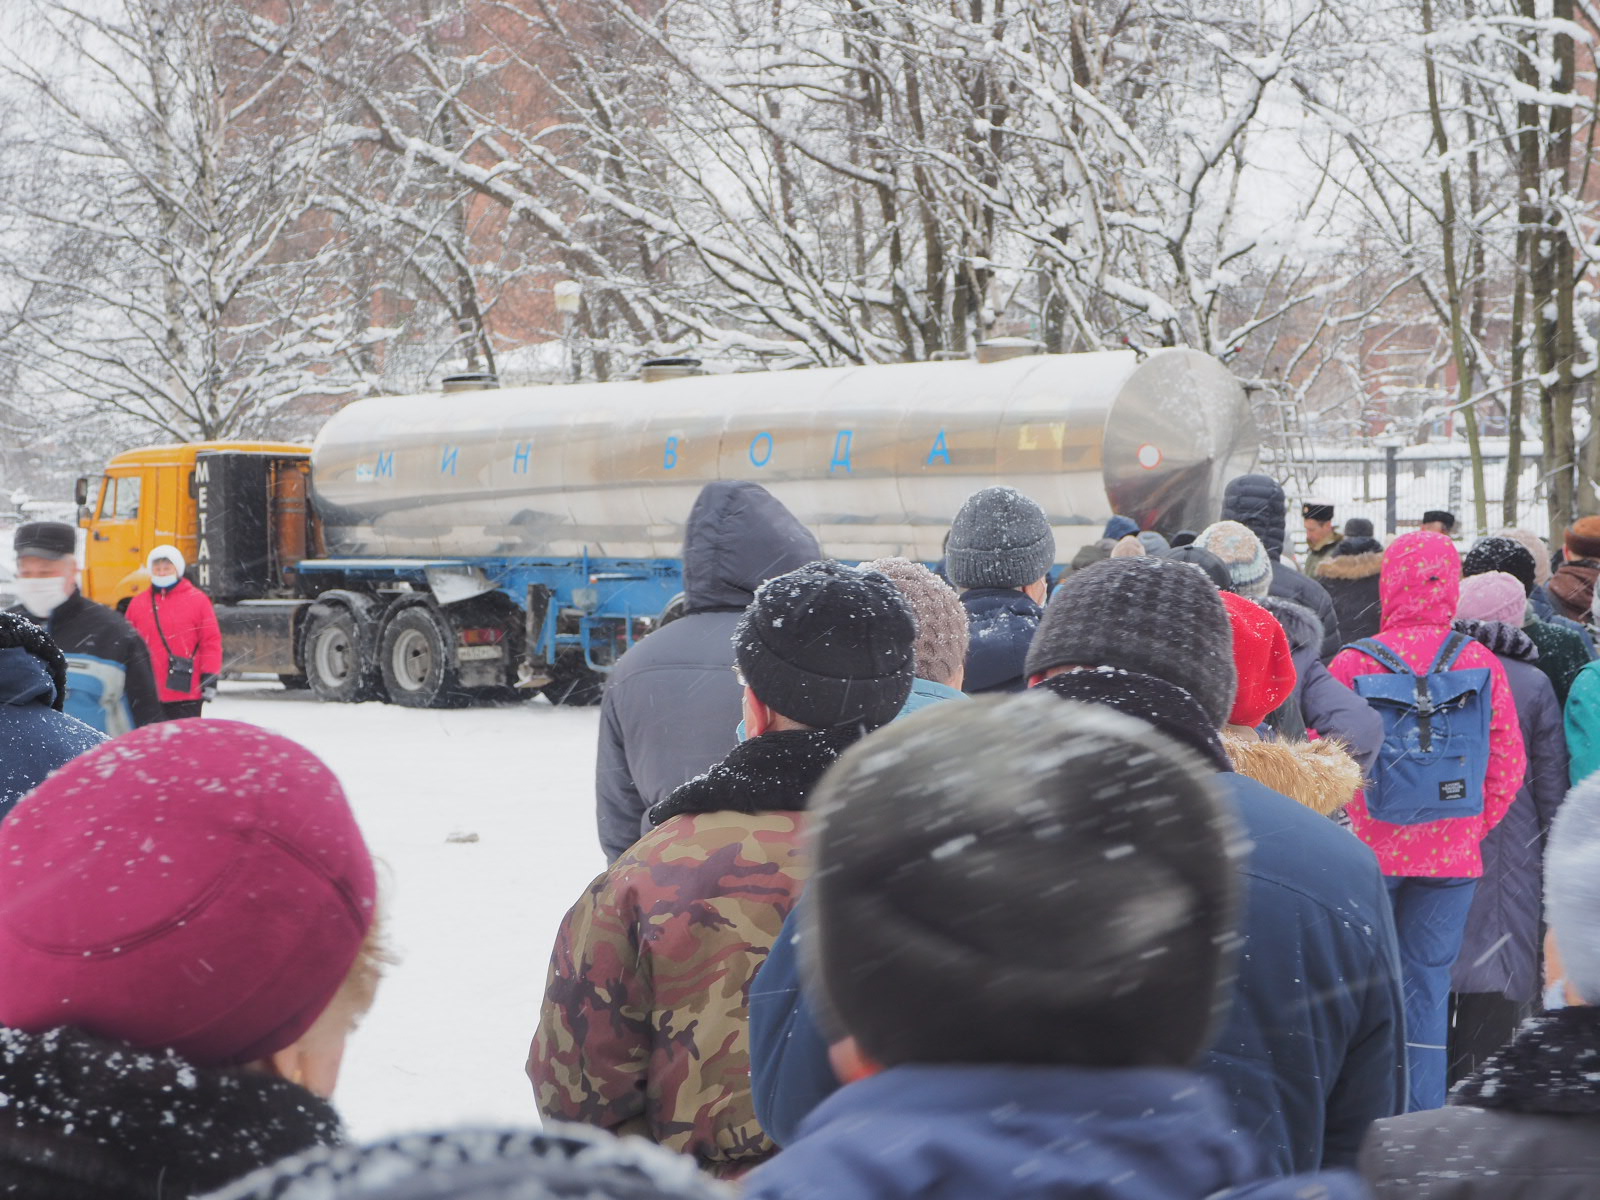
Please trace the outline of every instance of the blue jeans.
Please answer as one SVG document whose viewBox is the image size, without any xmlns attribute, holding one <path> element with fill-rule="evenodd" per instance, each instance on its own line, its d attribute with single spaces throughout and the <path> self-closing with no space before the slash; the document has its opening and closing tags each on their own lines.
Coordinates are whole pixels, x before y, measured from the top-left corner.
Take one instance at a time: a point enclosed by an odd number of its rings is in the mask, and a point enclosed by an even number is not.
<svg viewBox="0 0 1600 1200">
<path fill-rule="evenodd" d="M 1409 1088 L 1408 1112 L 1442 1108 L 1446 1100 L 1448 1008 L 1452 966 L 1459 954 L 1467 917 L 1477 882 L 1476 878 L 1389 877 L 1385 879 L 1394 915 L 1402 975 Z"/>
</svg>

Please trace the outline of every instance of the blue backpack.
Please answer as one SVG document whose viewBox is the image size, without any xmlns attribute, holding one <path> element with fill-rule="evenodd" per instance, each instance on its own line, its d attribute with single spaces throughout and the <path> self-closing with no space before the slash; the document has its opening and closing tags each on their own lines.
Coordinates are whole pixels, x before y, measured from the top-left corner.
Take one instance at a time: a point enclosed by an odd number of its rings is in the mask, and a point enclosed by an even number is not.
<svg viewBox="0 0 1600 1200">
<path fill-rule="evenodd" d="M 1387 823 L 1409 825 L 1482 814 L 1490 750 L 1491 672 L 1488 668 L 1451 669 L 1462 649 L 1474 639 L 1456 630 L 1447 638 L 1426 674 L 1417 675 L 1398 653 L 1374 638 L 1362 639 L 1346 647 L 1367 654 L 1391 672 L 1355 676 L 1353 687 L 1382 719 L 1385 737 L 1365 794 L 1369 816 Z"/>
</svg>

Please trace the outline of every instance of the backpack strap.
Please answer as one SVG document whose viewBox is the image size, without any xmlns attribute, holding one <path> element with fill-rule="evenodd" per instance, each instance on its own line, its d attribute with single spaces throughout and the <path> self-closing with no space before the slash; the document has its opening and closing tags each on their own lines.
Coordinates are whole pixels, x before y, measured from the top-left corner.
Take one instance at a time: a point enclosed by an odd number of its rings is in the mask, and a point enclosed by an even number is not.
<svg viewBox="0 0 1600 1200">
<path fill-rule="evenodd" d="M 1467 644 L 1476 640 L 1466 633 L 1455 629 L 1442 644 L 1434 661 L 1427 673 L 1432 674 L 1445 672 L 1451 669 L 1454 663 Z"/>
<path fill-rule="evenodd" d="M 1433 739 L 1432 720 L 1434 709 L 1427 682 L 1427 675 L 1439 669 L 1439 660 L 1435 661 L 1429 672 L 1419 675 L 1392 649 L 1375 638 L 1368 638 L 1352 643 L 1350 647 L 1368 655 L 1394 674 L 1412 677 L 1415 685 L 1415 706 L 1418 723 L 1419 750 L 1424 753 L 1431 752 Z M 1460 650 L 1460 645 L 1450 645 L 1457 636 L 1467 641 L 1466 635 L 1452 634 L 1441 649 L 1441 660 L 1446 648 L 1452 651 L 1451 657 Z"/>
<path fill-rule="evenodd" d="M 1349 644 L 1346 648 L 1359 651 L 1374 659 L 1392 673 L 1411 676 L 1417 675 L 1405 660 L 1389 647 L 1375 638 L 1366 638 Z"/>
</svg>

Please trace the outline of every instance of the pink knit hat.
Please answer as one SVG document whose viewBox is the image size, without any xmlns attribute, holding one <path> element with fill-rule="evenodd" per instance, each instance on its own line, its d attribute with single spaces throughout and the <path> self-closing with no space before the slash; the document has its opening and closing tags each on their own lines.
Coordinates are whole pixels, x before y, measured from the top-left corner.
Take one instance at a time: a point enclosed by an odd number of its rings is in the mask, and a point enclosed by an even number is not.
<svg viewBox="0 0 1600 1200">
<path fill-rule="evenodd" d="M 1464 578 L 1461 583 L 1457 614 L 1461 619 L 1488 622 L 1501 622 L 1520 628 L 1523 623 L 1527 602 L 1527 596 L 1520 581 L 1510 574 L 1503 572 L 1488 572 Z"/>
<path fill-rule="evenodd" d="M 255 1062 L 297 1041 L 329 1004 L 347 975 L 374 919 L 375 884 L 372 860 L 336 778 L 311 752 L 276 734 L 233 721 L 185 720 L 147 726 L 100 746 L 60 769 L 15 807 L 0 829 L 0 1023 L 31 1033 L 65 1025 L 143 1049 L 170 1047 L 199 1066 Z"/>
</svg>

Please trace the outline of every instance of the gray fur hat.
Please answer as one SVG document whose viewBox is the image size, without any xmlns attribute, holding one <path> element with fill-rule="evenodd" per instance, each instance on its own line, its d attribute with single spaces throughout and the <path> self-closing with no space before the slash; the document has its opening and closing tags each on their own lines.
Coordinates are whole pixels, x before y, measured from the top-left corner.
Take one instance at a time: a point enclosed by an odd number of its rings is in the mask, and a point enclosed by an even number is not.
<svg viewBox="0 0 1600 1200">
<path fill-rule="evenodd" d="M 1032 641 L 1024 669 L 1030 677 L 1061 665 L 1113 667 L 1166 680 L 1188 691 L 1220 727 L 1226 723 L 1233 706 L 1237 685 L 1230 621 L 1218 591 L 1205 574 L 1187 564 L 1162 557 L 1146 556 L 1102 561 L 1071 574 L 1054 593 Z"/>
<path fill-rule="evenodd" d="M 1546 915 L 1557 941 L 1568 981 L 1588 1005 L 1600 1003 L 1600 774 L 1593 775 L 1573 787 L 1557 812 L 1548 837 L 1545 865 Z"/>
<path fill-rule="evenodd" d="M 964 666 L 969 644 L 969 624 L 966 612 L 955 590 L 922 564 L 899 556 L 863 562 L 859 569 L 879 573 L 892 582 L 909 604 L 916 620 L 917 634 L 914 646 L 914 670 L 917 677 L 941 683 L 950 683 Z"/>
<path fill-rule="evenodd" d="M 211 1200 L 463 1200 L 729 1200 L 733 1194 L 699 1172 L 693 1159 L 636 1138 L 620 1139 L 603 1129 L 549 1123 L 543 1130 L 475 1127 L 398 1136 L 364 1146 L 337 1145 L 317 1148 L 267 1166 L 212 1194 Z"/>
<path fill-rule="evenodd" d="M 1210 764 L 1134 717 L 1037 693 L 934 706 L 895 723 L 847 751 L 811 796 L 816 867 L 802 911 L 801 961 L 825 1027 L 850 1035 L 879 1063 L 954 1062 L 1170 1067 L 1188 1065 L 1203 1051 L 1230 998 L 1242 838 Z M 1186 565 L 1168 565 L 1210 588 Z"/>
<path fill-rule="evenodd" d="M 1045 577 L 1056 560 L 1054 534 L 1040 505 L 1011 487 L 995 486 L 974 493 L 965 501 L 952 523 L 946 549 L 946 574 L 958 588 L 1019 588 Z"/>
</svg>

